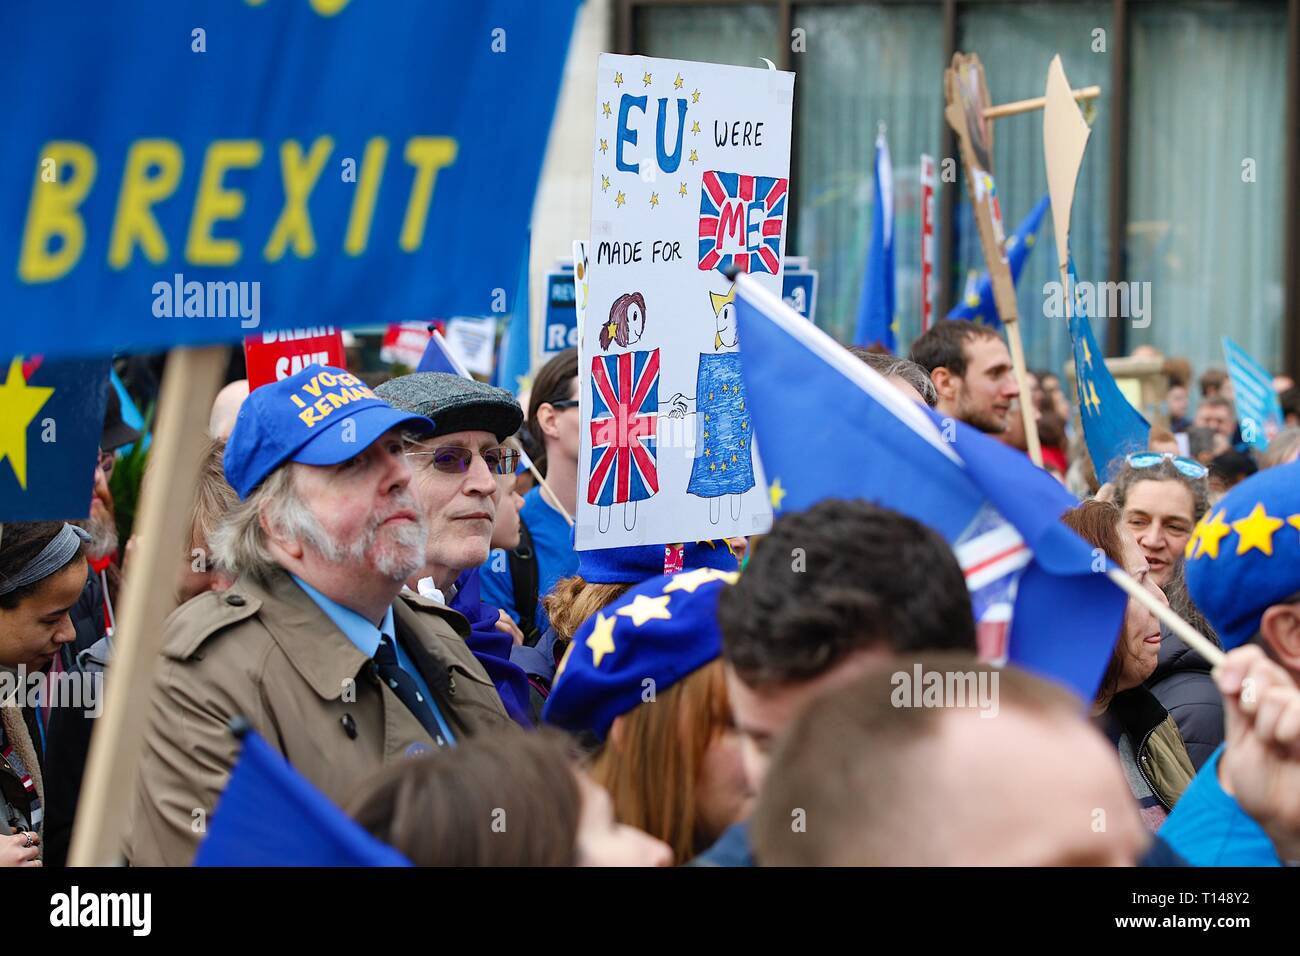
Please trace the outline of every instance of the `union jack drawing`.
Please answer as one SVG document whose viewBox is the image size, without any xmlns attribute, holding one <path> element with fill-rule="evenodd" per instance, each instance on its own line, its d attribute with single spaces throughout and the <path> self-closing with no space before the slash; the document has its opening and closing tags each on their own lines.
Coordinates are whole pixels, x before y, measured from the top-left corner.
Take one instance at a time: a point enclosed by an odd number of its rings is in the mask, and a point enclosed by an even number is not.
<svg viewBox="0 0 1300 956">
<path fill-rule="evenodd" d="M 726 271 L 733 263 L 740 272 L 778 274 L 780 267 L 780 251 L 788 183 L 787 179 L 706 170 L 702 177 L 699 228 L 699 269 Z"/>
<path fill-rule="evenodd" d="M 600 506 L 643 500 L 658 492 L 656 451 L 658 391 L 660 365 L 659 349 L 592 357 L 591 469 L 587 492 L 588 503 Z"/>
<path fill-rule="evenodd" d="M 976 626 L 977 653 L 981 660 L 998 665 L 1007 662 L 1010 626 L 1019 580 L 1025 568 L 1033 558 L 1033 554 L 1014 527 L 986 504 L 954 545 L 954 552 L 963 571 L 970 594 Z"/>
</svg>

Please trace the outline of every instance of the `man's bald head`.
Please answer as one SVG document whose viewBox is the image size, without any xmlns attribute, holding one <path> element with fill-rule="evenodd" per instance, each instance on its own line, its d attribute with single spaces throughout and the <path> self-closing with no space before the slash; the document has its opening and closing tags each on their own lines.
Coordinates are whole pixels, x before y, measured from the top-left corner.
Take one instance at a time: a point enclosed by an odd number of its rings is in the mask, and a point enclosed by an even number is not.
<svg viewBox="0 0 1300 956">
<path fill-rule="evenodd" d="M 214 400 L 210 414 L 209 429 L 210 437 L 224 439 L 229 438 L 237 417 L 240 406 L 250 393 L 249 384 L 246 379 L 239 379 L 228 384 L 221 389 Z"/>
<path fill-rule="evenodd" d="M 979 694 L 960 698 L 913 693 L 916 671 L 910 662 L 874 670 L 853 684 L 815 701 L 792 727 L 777 750 L 753 818 L 755 856 L 765 865 L 1008 865 L 1132 865 L 1141 854 L 1147 838 L 1113 748 L 1083 719 L 1081 703 L 1061 688 L 1013 668 L 998 670 L 958 654 L 921 657 L 922 675 L 937 674 L 949 690 L 958 686 L 992 688 L 996 706 L 981 706 Z"/>
</svg>

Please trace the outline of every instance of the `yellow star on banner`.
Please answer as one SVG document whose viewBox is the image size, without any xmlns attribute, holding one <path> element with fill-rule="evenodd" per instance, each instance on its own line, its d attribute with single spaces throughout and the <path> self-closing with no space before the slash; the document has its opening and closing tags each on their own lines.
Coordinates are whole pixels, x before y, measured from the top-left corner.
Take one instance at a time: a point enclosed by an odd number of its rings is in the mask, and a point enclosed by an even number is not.
<svg viewBox="0 0 1300 956">
<path fill-rule="evenodd" d="M 652 74 L 648 71 L 643 74 L 643 84 L 648 87 L 652 81 Z"/>
<path fill-rule="evenodd" d="M 1300 531 L 1300 514 L 1295 514 L 1287 517 L 1287 522 Z"/>
<path fill-rule="evenodd" d="M 55 391 L 51 387 L 28 386 L 23 373 L 21 357 L 13 357 L 6 382 L 0 388 L 0 461 L 8 458 L 20 488 L 27 490 L 27 447 L 26 432 L 30 424 Z"/>
<path fill-rule="evenodd" d="M 599 667 L 603 658 L 606 654 L 613 653 L 616 649 L 613 639 L 613 635 L 616 618 L 612 616 L 607 617 L 602 613 L 598 612 L 593 630 L 586 640 L 586 645 L 592 652 L 594 666 Z"/>
<path fill-rule="evenodd" d="M 701 94 L 697 87 L 691 95 L 692 103 L 695 104 L 699 102 L 700 96 Z"/>
<path fill-rule="evenodd" d="M 690 131 L 694 135 L 698 135 L 700 132 L 700 126 L 698 121 L 694 121 Z"/>
<path fill-rule="evenodd" d="M 780 479 L 776 478 L 771 483 L 769 489 L 769 495 L 771 504 L 774 510 L 780 510 L 782 506 L 782 502 L 787 493 L 781 485 Z"/>
<path fill-rule="evenodd" d="M 636 596 L 632 603 L 619 609 L 615 614 L 630 618 L 638 629 L 650 620 L 671 620 L 671 613 L 666 609 L 671 598 L 666 594 L 659 597 L 651 597 L 641 594 Z"/>
<path fill-rule="evenodd" d="M 600 141 L 599 151 L 603 154 L 607 152 L 608 148 L 608 144 L 607 139 L 602 138 Z"/>
<path fill-rule="evenodd" d="M 712 568 L 698 568 L 689 572 L 684 572 L 673 575 L 670 581 L 664 588 L 665 594 L 681 590 L 692 594 L 703 584 L 718 580 L 734 585 L 740 576 L 735 572 L 728 572 Z"/>
<path fill-rule="evenodd" d="M 649 202 L 650 207 L 653 208 L 659 204 L 659 199 L 657 193 L 652 192 Z"/>
<path fill-rule="evenodd" d="M 1090 350 L 1087 339 L 1085 337 L 1081 342 L 1084 358 L 1084 363 L 1091 368 L 1092 360 Z"/>
<path fill-rule="evenodd" d="M 602 104 L 602 112 L 603 116 L 607 118 L 612 115 L 610 103 L 607 101 Z"/>
<path fill-rule="evenodd" d="M 1241 555 L 1253 549 L 1257 549 L 1269 556 L 1273 554 L 1271 540 L 1272 534 L 1286 522 L 1268 515 L 1262 503 L 1258 503 L 1247 517 L 1231 523 L 1239 538 L 1236 554 Z"/>
<path fill-rule="evenodd" d="M 675 80 L 673 85 L 675 89 L 681 89 L 683 86 L 683 79 L 680 73 L 678 73 Z"/>
<path fill-rule="evenodd" d="M 608 177 L 602 174 L 601 179 L 601 184 L 602 192 L 607 191 L 610 184 L 610 181 Z"/>
<path fill-rule="evenodd" d="M 620 207 L 625 204 L 626 200 L 625 194 L 621 191 L 619 191 L 616 196 L 615 201 L 616 206 Z"/>
<path fill-rule="evenodd" d="M 692 149 L 689 154 L 688 161 L 693 164 L 698 162 L 698 157 L 696 149 Z"/>
<path fill-rule="evenodd" d="M 680 196 L 685 197 L 687 194 L 687 186 L 685 182 L 681 182 L 679 187 L 678 192 Z"/>
<path fill-rule="evenodd" d="M 1094 412 L 1099 412 L 1101 403 L 1095 388 L 1095 382 L 1089 381 L 1088 386 L 1091 396 Z"/>
<path fill-rule="evenodd" d="M 1203 520 L 1199 526 L 1199 532 L 1196 536 L 1199 541 L 1197 556 L 1207 555 L 1212 559 L 1217 559 L 1221 540 L 1232 532 L 1232 528 L 1223 520 L 1227 510 L 1221 510 L 1208 520 Z"/>
<path fill-rule="evenodd" d="M 623 76 L 621 72 L 616 72 L 614 76 L 614 85 L 621 87 L 623 80 Z"/>
</svg>

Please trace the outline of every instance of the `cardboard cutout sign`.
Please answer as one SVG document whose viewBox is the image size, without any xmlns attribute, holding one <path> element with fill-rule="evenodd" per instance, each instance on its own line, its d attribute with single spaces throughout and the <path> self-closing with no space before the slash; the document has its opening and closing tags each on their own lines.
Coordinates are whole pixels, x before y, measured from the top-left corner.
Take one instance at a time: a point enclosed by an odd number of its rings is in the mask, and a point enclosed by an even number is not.
<svg viewBox="0 0 1300 956">
<path fill-rule="evenodd" d="M 771 507 L 763 491 L 743 389 L 730 268 L 749 273 L 778 296 L 781 292 L 788 190 L 793 73 L 604 54 L 598 66 L 587 308 L 580 329 L 581 449 L 576 543 L 579 550 L 678 542 L 760 533 L 770 527 Z"/>
<path fill-rule="evenodd" d="M 1058 268 L 1064 272 L 1068 268 L 1069 250 L 1068 242 L 1073 200 L 1079 171 L 1090 132 L 1065 75 L 1059 54 L 1051 61 L 1047 78 L 1043 124 L 1045 160 L 1058 254 Z"/>
<path fill-rule="evenodd" d="M 957 136 L 966 176 L 966 183 L 999 314 L 1007 332 L 1009 349 L 1022 396 L 1027 396 L 1020 404 L 1029 456 L 1040 467 L 1042 462 L 1035 417 L 1027 397 L 1030 393 L 1027 382 L 1026 367 L 1018 324 L 1018 311 L 1015 288 L 1004 244 L 1005 235 L 993 171 L 993 123 L 983 112 L 991 106 L 982 66 L 977 55 L 955 53 L 950 67 L 945 71 L 946 119 Z"/>
<path fill-rule="evenodd" d="M 324 326 L 259 334 L 245 338 L 245 356 L 250 390 L 289 377 L 308 365 L 317 364 L 346 369 L 345 353 L 341 332 L 332 326 Z"/>
</svg>

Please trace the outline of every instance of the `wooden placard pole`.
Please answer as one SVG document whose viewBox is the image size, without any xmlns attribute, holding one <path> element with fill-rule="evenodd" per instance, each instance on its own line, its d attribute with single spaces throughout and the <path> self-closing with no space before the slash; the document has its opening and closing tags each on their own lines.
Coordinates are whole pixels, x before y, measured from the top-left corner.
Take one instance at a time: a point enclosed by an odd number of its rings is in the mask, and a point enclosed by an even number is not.
<svg viewBox="0 0 1300 956">
<path fill-rule="evenodd" d="M 984 115 L 990 99 L 978 55 L 955 53 L 951 65 L 945 72 L 946 119 L 956 134 L 966 176 L 966 183 L 999 316 L 1005 328 L 1015 376 L 1020 393 L 1020 406 L 1029 456 L 1036 466 L 1042 467 L 1042 457 L 1019 326 L 1015 287 L 1004 246 L 1005 238 L 992 170 L 993 148 L 993 125 Z"/>
<path fill-rule="evenodd" d="M 1075 96 L 1066 79 L 1059 55 L 1054 57 L 1049 67 L 1044 104 L 1044 150 L 1063 294 L 1068 318 L 1073 316 L 1074 292 L 1069 275 L 1069 233 L 1073 196 L 1090 130 L 1078 107 Z M 1224 652 L 1196 631 L 1164 602 L 1158 599 L 1121 569 L 1110 569 L 1107 574 L 1130 598 L 1144 605 L 1164 624 L 1215 667 L 1223 660 Z"/>
<path fill-rule="evenodd" d="M 92 737 L 69 856 L 71 866 L 115 865 L 121 863 L 124 829 L 134 792 L 136 772 L 151 708 L 155 671 L 163 639 L 163 620 L 173 607 L 177 569 L 189 532 L 210 408 L 226 368 L 229 349 L 224 346 L 174 349 L 168 359 L 161 392 L 148 479 L 142 491 L 138 527 L 138 546 L 125 577 L 115 642 L 115 655 L 105 683 L 105 705 Z"/>
<path fill-rule="evenodd" d="M 1021 100 L 984 109 L 983 116 L 987 119 L 994 119 L 1044 109 L 1046 104 L 1046 96 Z M 1099 97 L 1102 91 L 1100 86 L 1095 85 L 1074 90 L 1071 94 L 1075 100 L 1090 100 Z"/>
</svg>

